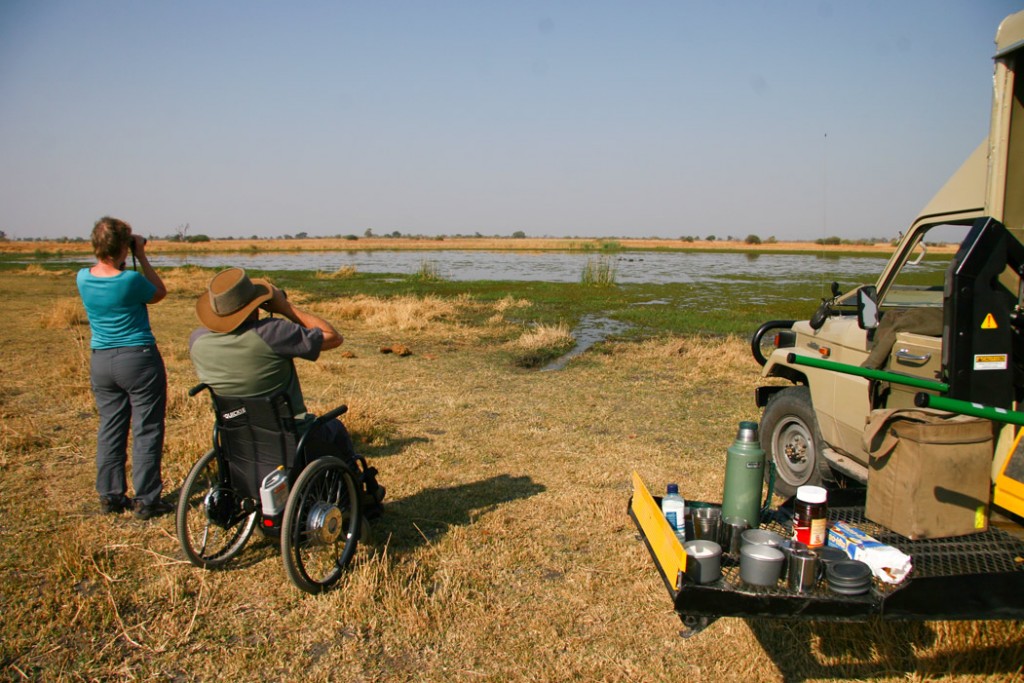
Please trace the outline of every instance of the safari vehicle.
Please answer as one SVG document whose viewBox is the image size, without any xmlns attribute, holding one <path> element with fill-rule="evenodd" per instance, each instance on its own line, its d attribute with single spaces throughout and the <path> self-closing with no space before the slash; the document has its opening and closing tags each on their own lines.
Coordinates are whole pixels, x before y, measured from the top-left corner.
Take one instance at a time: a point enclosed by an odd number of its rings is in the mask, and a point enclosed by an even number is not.
<svg viewBox="0 0 1024 683">
<path fill-rule="evenodd" d="M 1024 79 L 1015 76 L 1024 63 L 1024 11 L 1007 17 L 997 30 L 991 133 L 912 222 L 876 282 L 840 293 L 838 284 L 809 321 L 768 321 L 753 335 L 752 354 L 763 366 L 763 377 L 787 379 L 791 386 L 775 383 L 757 388 L 756 404 L 764 409 L 759 432 L 763 447 L 774 464 L 777 492 L 789 495 L 800 485 L 827 483 L 846 477 L 864 483 L 869 459 L 861 441 L 870 411 L 885 408 L 909 408 L 947 399 L 1009 410 L 1024 398 L 1024 326 L 1021 278 L 1024 266 Z M 1003 427 L 993 452 L 992 477 L 996 485 L 996 503 L 1017 514 L 1024 514 L 1024 476 L 1003 476 L 1012 448 L 1014 429 Z M 765 356 L 766 340 L 773 339 L 775 348 Z M 877 371 L 859 374 L 852 367 Z M 961 245 L 955 250 L 938 245 Z"/>
<path fill-rule="evenodd" d="M 971 454 L 992 455 L 993 505 L 1006 512 L 1010 527 L 985 522 L 985 504 L 974 534 L 909 538 L 866 515 L 869 486 L 828 486 L 828 524 L 841 522 L 912 558 L 912 571 L 899 582 L 875 580 L 868 593 L 854 595 L 821 581 L 807 594 L 776 585 L 752 585 L 742 577 L 742 558 L 733 550 L 721 553 L 721 577 L 707 581 L 691 576 L 691 566 L 701 564 L 697 555 L 690 557 L 637 472 L 629 509 L 689 635 L 700 631 L 720 616 L 801 618 L 815 620 L 854 621 L 877 617 L 896 620 L 1024 619 L 1024 538 L 1017 523 L 1024 511 L 1024 417 L 1017 407 L 1024 399 L 1024 81 L 1015 74 L 1024 61 L 1024 11 L 1005 18 L 996 35 L 994 94 L 990 134 L 913 222 L 875 283 L 841 293 L 838 284 L 809 321 L 767 321 L 752 337 L 752 351 L 768 380 L 756 392 L 757 404 L 764 409 L 757 434 L 774 467 L 763 468 L 778 493 L 791 497 L 802 484 L 867 483 L 870 461 L 862 442 L 868 417 L 877 409 L 929 407 L 991 420 L 999 434 Z M 792 537 L 795 509 L 792 497 L 774 510 L 766 504 L 757 523 L 758 527 Z M 982 498 L 988 490 L 983 463 L 977 477 Z M 716 505 L 686 498 L 691 507 Z"/>
</svg>

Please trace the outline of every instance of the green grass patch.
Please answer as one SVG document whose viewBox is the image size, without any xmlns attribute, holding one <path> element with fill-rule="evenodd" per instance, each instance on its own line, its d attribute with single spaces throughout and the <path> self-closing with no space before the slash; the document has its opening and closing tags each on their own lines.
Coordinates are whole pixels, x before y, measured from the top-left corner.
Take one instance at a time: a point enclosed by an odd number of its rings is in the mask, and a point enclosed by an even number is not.
<svg viewBox="0 0 1024 683">
<path fill-rule="evenodd" d="M 822 283 L 773 284 L 769 275 L 734 282 L 720 283 L 622 284 L 611 287 L 596 287 L 578 283 L 557 283 L 526 281 L 467 281 L 431 280 L 401 275 L 358 273 L 346 279 L 316 278 L 312 272 L 288 271 L 252 271 L 252 276 L 267 277 L 280 287 L 300 289 L 316 299 L 325 301 L 347 296 L 364 295 L 386 298 L 400 296 L 435 296 L 445 298 L 467 297 L 482 303 L 492 303 L 508 297 L 528 300 L 531 305 L 508 313 L 509 320 L 526 324 L 556 325 L 563 322 L 573 329 L 583 316 L 597 314 L 632 324 L 633 328 L 622 336 L 636 338 L 673 334 L 751 335 L 762 322 L 771 319 L 807 319 L 819 305 L 822 290 Z M 490 312 L 465 312 L 464 324 L 481 325 Z"/>
</svg>

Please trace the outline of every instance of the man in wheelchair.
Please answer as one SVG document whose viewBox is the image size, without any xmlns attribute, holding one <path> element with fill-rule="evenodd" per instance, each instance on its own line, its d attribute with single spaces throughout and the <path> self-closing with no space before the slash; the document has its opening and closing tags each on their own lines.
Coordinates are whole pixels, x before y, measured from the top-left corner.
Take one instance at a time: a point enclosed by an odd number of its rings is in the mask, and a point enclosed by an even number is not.
<svg viewBox="0 0 1024 683">
<path fill-rule="evenodd" d="M 204 293 L 197 298 L 196 313 L 203 326 L 192 332 L 189 343 L 191 357 L 199 379 L 218 395 L 239 397 L 268 396 L 284 390 L 292 407 L 299 434 L 303 434 L 314 421 L 314 416 L 307 412 L 293 359 L 298 357 L 315 362 L 322 351 L 340 347 L 344 338 L 328 321 L 290 304 L 284 292 L 263 279 L 249 278 L 242 268 L 230 268 L 215 275 Z M 361 478 L 363 515 L 370 518 L 380 516 L 385 490 L 376 480 L 376 469 L 365 465 L 365 460 L 356 456 L 349 434 L 340 420 L 334 419 L 316 426 L 306 439 L 328 444 L 335 453 L 343 453 Z M 282 317 L 259 318 L 260 308 Z"/>
</svg>

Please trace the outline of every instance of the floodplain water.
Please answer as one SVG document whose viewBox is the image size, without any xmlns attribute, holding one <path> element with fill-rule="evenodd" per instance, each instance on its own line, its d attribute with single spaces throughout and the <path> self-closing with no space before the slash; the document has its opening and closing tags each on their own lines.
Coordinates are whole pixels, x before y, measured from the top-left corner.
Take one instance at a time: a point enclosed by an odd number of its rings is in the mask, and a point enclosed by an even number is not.
<svg viewBox="0 0 1024 683">
<path fill-rule="evenodd" d="M 361 273 L 389 273 L 411 275 L 421 271 L 425 265 L 445 279 L 456 281 L 488 280 L 507 281 L 579 282 L 588 262 L 604 259 L 613 267 L 615 282 L 625 284 L 643 283 L 656 284 L 700 282 L 762 282 L 767 278 L 778 284 L 791 284 L 835 279 L 848 284 L 873 282 L 885 263 L 884 257 L 809 253 L 793 254 L 720 252 L 623 252 L 604 255 L 591 252 L 546 252 L 427 250 L 364 251 L 355 250 L 323 252 L 219 253 L 198 255 L 152 254 L 150 259 L 156 267 L 191 265 L 215 268 L 232 265 L 255 270 L 313 270 L 333 272 L 343 268 L 352 268 Z"/>
<path fill-rule="evenodd" d="M 838 254 L 832 252 L 789 254 L 768 252 L 630 251 L 607 254 L 591 252 L 553 252 L 465 250 L 350 250 L 336 251 L 188 254 L 150 254 L 150 261 L 158 268 L 188 265 L 215 268 L 234 266 L 263 271 L 309 270 L 331 272 L 352 267 L 357 273 L 410 275 L 426 271 L 451 281 L 531 281 L 561 283 L 579 283 L 589 263 L 605 262 L 612 273 L 612 281 L 619 284 L 655 284 L 696 283 L 715 286 L 719 297 L 735 296 L 738 291 L 744 292 L 744 299 L 750 306 L 767 306 L 776 287 L 808 284 L 808 301 L 816 300 L 810 291 L 826 291 L 826 282 L 839 281 L 845 290 L 851 285 L 872 283 L 883 268 L 887 255 L 869 256 Z M 576 344 L 570 351 L 546 365 L 542 370 L 559 370 L 596 343 L 630 330 L 631 324 L 598 315 L 584 315 L 572 331 Z M 692 301 L 654 300 L 633 305 L 717 306 L 712 297 Z M 944 269 L 945 262 L 921 262 L 921 270 Z"/>
</svg>

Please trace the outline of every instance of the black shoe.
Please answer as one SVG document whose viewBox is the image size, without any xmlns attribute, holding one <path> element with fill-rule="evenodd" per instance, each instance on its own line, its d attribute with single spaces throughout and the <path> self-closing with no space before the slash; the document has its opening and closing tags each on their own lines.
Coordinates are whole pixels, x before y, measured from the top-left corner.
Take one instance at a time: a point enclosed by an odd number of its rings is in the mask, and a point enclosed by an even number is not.
<svg viewBox="0 0 1024 683">
<path fill-rule="evenodd" d="M 382 503 L 386 492 L 384 487 L 374 482 L 375 488 L 371 491 L 366 491 L 362 496 L 362 503 L 363 513 L 366 518 L 371 520 L 379 518 L 383 513 L 384 509 Z"/>
<path fill-rule="evenodd" d="M 363 515 L 366 520 L 374 520 L 379 518 L 383 515 L 384 509 L 383 505 L 379 502 L 372 502 L 370 503 L 363 503 L 362 510 Z"/>
<path fill-rule="evenodd" d="M 119 514 L 132 507 L 132 502 L 124 495 L 118 496 L 100 496 L 99 501 L 101 513 L 106 514 Z"/>
<path fill-rule="evenodd" d="M 174 506 L 159 499 L 155 502 L 149 505 L 144 505 L 140 500 L 136 499 L 133 503 L 133 514 L 137 519 L 146 520 L 165 515 L 175 511 Z"/>
<path fill-rule="evenodd" d="M 365 467 L 360 476 L 360 483 L 364 492 L 364 500 L 379 503 L 383 501 L 385 494 L 385 488 L 378 483 L 376 477 L 378 473 L 377 469 L 373 467 Z"/>
<path fill-rule="evenodd" d="M 385 487 L 375 483 L 374 481 L 374 488 L 366 492 L 372 497 L 374 502 L 381 504 L 385 497 L 386 491 Z"/>
</svg>

